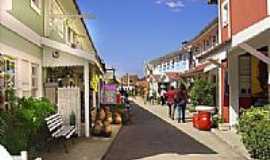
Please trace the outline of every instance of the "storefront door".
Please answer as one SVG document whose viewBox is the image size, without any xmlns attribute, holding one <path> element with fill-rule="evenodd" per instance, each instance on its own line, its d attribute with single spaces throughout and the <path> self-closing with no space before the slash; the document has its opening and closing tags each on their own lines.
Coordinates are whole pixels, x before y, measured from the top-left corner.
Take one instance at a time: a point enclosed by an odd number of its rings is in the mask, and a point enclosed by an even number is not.
<svg viewBox="0 0 270 160">
<path fill-rule="evenodd" d="M 225 123 L 228 123 L 229 121 L 229 93 L 228 76 L 228 65 L 227 60 L 226 60 L 222 62 L 221 73 L 222 71 L 221 76 L 222 74 L 221 79 L 222 95 L 221 94 L 222 106 L 222 118 L 223 118 Z"/>
</svg>

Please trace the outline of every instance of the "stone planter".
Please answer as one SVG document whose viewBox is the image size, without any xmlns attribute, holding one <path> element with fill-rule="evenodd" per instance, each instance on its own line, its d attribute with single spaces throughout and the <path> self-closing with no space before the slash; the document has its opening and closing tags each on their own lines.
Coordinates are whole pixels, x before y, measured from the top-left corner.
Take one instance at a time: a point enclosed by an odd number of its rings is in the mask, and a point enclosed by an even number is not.
<svg viewBox="0 0 270 160">
<path fill-rule="evenodd" d="M 218 125 L 218 129 L 221 131 L 229 131 L 230 129 L 230 124 L 228 123 L 219 123 Z"/>
</svg>

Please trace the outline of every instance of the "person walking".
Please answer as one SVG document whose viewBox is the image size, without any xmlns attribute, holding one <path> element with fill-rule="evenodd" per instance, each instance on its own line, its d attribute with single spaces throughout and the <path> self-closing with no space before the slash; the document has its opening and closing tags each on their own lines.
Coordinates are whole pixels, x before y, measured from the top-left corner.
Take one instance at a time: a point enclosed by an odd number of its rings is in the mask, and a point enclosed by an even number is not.
<svg viewBox="0 0 270 160">
<path fill-rule="evenodd" d="M 166 94 L 168 108 L 169 112 L 167 113 L 169 113 L 169 117 L 173 119 L 172 110 L 173 105 L 174 107 L 174 103 L 175 93 L 174 88 L 172 85 L 169 90 Z"/>
<path fill-rule="evenodd" d="M 182 84 L 180 88 L 180 89 L 177 90 L 175 96 L 175 104 L 173 113 L 173 117 L 175 113 L 176 108 L 178 111 L 178 123 L 182 122 L 181 121 L 181 119 L 184 124 L 185 122 L 185 116 L 187 101 L 188 97 L 187 99 L 187 92 L 185 86 Z"/>
<path fill-rule="evenodd" d="M 144 88 L 144 94 L 143 92 L 144 96 L 144 104 L 147 104 L 148 96 L 148 88 Z"/>
<path fill-rule="evenodd" d="M 149 91 L 149 99 L 151 106 L 153 104 L 154 96 L 153 90 L 151 88 Z"/>
<path fill-rule="evenodd" d="M 166 99 L 165 94 L 166 96 L 166 90 L 164 89 L 162 89 L 160 93 L 161 103 L 162 106 L 166 104 Z"/>
</svg>

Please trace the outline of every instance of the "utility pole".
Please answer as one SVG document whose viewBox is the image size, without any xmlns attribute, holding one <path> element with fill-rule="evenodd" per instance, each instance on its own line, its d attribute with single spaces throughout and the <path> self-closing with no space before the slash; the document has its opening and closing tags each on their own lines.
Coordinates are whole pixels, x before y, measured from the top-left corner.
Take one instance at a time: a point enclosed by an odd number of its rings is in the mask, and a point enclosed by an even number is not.
<svg viewBox="0 0 270 160">
<path fill-rule="evenodd" d="M 128 83 L 127 81 L 128 87 L 128 91 L 130 87 L 130 85 L 129 74 L 127 72 L 127 79 Z"/>
</svg>

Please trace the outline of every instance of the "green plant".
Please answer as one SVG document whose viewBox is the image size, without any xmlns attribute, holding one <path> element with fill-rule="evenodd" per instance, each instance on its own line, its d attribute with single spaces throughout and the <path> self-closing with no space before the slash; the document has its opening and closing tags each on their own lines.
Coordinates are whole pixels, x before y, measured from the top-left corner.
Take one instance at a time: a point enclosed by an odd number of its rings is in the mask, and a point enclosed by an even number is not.
<svg viewBox="0 0 270 160">
<path fill-rule="evenodd" d="M 191 102 L 193 106 L 202 105 L 213 105 L 214 101 L 213 91 L 214 87 L 214 85 L 208 81 L 206 80 L 199 79 L 195 80 L 192 88 L 191 89 L 190 94 L 191 98 Z"/>
<path fill-rule="evenodd" d="M 17 99 L 16 94 L 16 93 L 15 89 L 11 86 L 8 86 L 6 90 L 5 91 L 6 99 L 7 101 L 10 105 L 12 110 L 14 110 L 17 104 L 18 97 Z"/>
<path fill-rule="evenodd" d="M 1 139 L 3 135 L 5 135 L 7 127 L 7 125 L 4 119 L 0 116 L 0 137 Z"/>
<path fill-rule="evenodd" d="M 192 113 L 197 111 L 196 110 L 196 109 L 194 105 L 190 105 L 187 109 L 188 109 L 188 111 Z"/>
<path fill-rule="evenodd" d="M 247 149 L 253 158 L 259 159 L 262 160 L 269 160 L 270 158 L 270 106 L 265 106 L 267 107 L 254 108 L 254 107 L 244 112 L 240 118 L 238 127 L 238 131 L 241 135 L 242 136 L 242 140 Z"/>
<path fill-rule="evenodd" d="M 219 117 L 216 113 L 214 116 L 213 114 L 212 121 L 212 128 L 218 128 L 219 118 Z"/>
<path fill-rule="evenodd" d="M 3 134 L 0 140 L 0 143 L 4 145 L 8 149 L 10 153 L 14 154 L 18 154 L 22 150 L 26 150 L 30 151 L 37 150 L 42 146 L 46 144 L 46 139 L 48 134 L 45 123 L 45 118 L 55 112 L 55 108 L 48 100 L 44 99 L 27 98 L 19 99 L 17 104 L 13 111 L 1 112 L 0 117 L 6 125 L 3 130 L 5 134 Z"/>
</svg>

